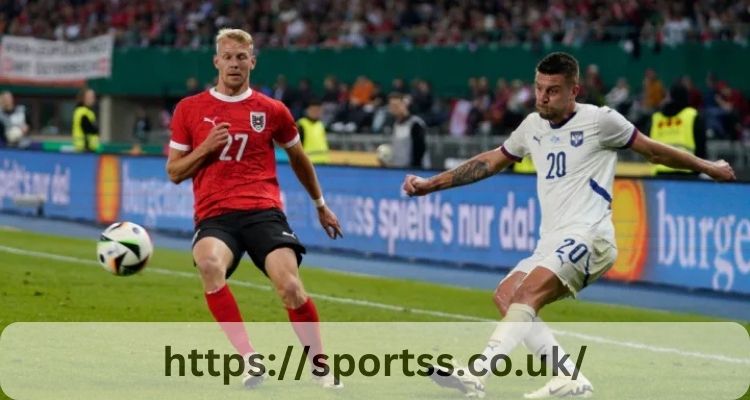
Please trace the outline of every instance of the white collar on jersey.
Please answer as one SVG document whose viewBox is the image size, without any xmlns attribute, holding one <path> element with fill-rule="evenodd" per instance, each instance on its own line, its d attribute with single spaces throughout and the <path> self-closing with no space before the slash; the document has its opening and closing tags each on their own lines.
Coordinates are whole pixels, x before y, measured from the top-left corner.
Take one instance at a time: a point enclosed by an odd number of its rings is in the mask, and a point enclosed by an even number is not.
<svg viewBox="0 0 750 400">
<path fill-rule="evenodd" d="M 250 87 L 244 92 L 240 94 L 233 96 L 226 95 L 221 93 L 217 91 L 215 87 L 214 87 L 209 90 L 209 92 L 212 96 L 220 100 L 227 102 L 237 102 L 242 101 L 248 98 L 252 95 L 253 91 Z"/>
</svg>

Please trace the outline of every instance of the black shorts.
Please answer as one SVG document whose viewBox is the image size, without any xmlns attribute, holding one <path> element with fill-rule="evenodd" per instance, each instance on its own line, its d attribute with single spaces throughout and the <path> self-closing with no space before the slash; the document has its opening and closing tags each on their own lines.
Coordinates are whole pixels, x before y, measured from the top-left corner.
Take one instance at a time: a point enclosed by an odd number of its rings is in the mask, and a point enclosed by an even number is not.
<svg viewBox="0 0 750 400">
<path fill-rule="evenodd" d="M 244 253 L 247 252 L 255 265 L 266 275 L 265 262 L 267 255 L 277 248 L 286 247 L 290 248 L 296 253 L 298 267 L 306 250 L 288 224 L 285 215 L 278 209 L 255 211 L 239 211 L 205 219 L 197 225 L 192 245 L 194 246 L 203 237 L 214 237 L 225 243 L 234 255 L 233 261 L 226 273 L 227 279 L 232 274 L 239 264 Z"/>
</svg>

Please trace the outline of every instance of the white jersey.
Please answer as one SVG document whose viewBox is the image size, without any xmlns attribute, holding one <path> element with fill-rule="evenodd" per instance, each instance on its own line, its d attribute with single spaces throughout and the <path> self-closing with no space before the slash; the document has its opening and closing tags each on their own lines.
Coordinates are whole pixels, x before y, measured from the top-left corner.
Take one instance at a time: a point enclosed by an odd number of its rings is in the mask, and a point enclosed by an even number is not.
<svg viewBox="0 0 750 400">
<path fill-rule="evenodd" d="M 614 244 L 614 229 L 611 219 L 612 190 L 617 159 L 616 149 L 630 146 L 637 135 L 637 129 L 618 112 L 609 108 L 577 103 L 574 115 L 557 126 L 542 118 L 535 112 L 529 115 L 500 147 L 505 155 L 518 161 L 529 154 L 537 170 L 537 192 L 541 208 L 541 238 L 560 233 L 599 236 Z"/>
</svg>

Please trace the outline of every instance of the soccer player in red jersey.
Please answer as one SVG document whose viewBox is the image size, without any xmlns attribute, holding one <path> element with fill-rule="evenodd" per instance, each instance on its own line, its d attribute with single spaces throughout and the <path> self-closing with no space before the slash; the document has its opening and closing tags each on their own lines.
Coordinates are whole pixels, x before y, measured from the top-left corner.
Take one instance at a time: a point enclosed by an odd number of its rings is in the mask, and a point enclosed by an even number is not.
<svg viewBox="0 0 750 400">
<path fill-rule="evenodd" d="M 217 85 L 210 90 L 182 99 L 176 107 L 171 126 L 172 135 L 166 169 L 171 180 L 176 183 L 192 178 L 195 201 L 195 235 L 193 241 L 193 257 L 203 283 L 208 307 L 225 332 L 239 354 L 246 360 L 255 353 L 244 326 L 236 323 L 243 321 L 236 301 L 226 281 L 236 268 L 245 252 L 249 254 L 255 265 L 268 276 L 288 311 L 289 318 L 301 342 L 310 347 L 310 355 L 321 354 L 322 348 L 318 326 L 319 319 L 314 302 L 306 293 L 298 273 L 298 268 L 305 249 L 289 226 L 282 211 L 274 151 L 274 142 L 286 150 L 292 169 L 315 203 L 320 223 L 328 236 L 334 239 L 343 235 L 337 217 L 326 205 L 313 166 L 303 150 L 294 120 L 286 107 L 279 102 L 249 88 L 249 75 L 256 65 L 251 34 L 239 29 L 221 29 L 216 38 L 216 54 L 212 60 L 219 74 Z M 256 386 L 266 375 L 246 374 L 243 380 L 246 387 Z M 337 387 L 328 376 L 314 377 L 323 387 Z"/>
</svg>

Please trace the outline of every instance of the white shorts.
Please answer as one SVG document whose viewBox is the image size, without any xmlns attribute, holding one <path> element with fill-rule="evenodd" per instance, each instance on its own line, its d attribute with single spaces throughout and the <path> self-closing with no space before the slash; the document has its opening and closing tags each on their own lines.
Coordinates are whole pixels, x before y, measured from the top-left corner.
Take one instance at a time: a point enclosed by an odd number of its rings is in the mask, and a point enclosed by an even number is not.
<svg viewBox="0 0 750 400">
<path fill-rule="evenodd" d="M 596 280 L 612 267 L 617 257 L 617 248 L 610 241 L 602 237 L 589 238 L 577 234 L 563 235 L 557 234 L 547 238 L 542 238 L 531 256 L 519 262 L 517 266 L 511 270 L 508 276 L 517 271 L 529 274 L 535 267 L 543 267 L 553 272 L 569 290 L 571 294 L 575 297 L 579 291 Z"/>
</svg>

